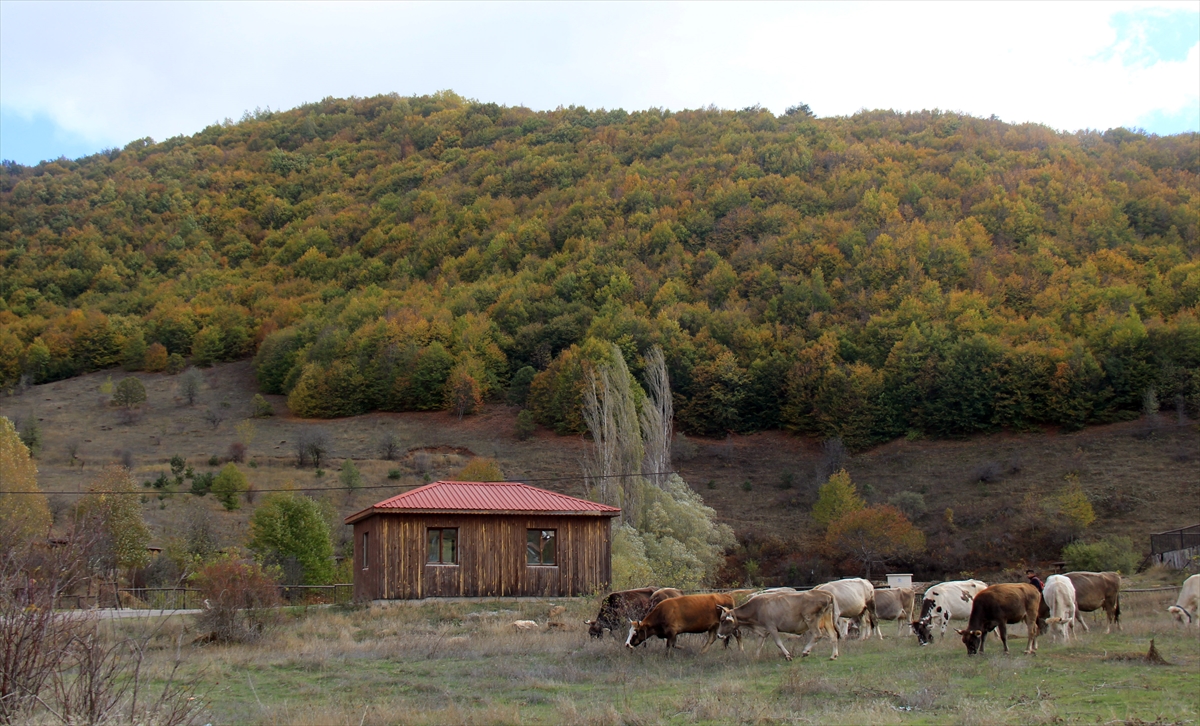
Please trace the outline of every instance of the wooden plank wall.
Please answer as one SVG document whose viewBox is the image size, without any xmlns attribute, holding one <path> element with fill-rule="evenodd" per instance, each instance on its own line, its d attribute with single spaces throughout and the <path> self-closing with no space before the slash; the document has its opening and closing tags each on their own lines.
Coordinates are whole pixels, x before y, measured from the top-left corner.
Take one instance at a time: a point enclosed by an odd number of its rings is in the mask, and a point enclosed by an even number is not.
<svg viewBox="0 0 1200 726">
<path fill-rule="evenodd" d="M 610 517 L 595 516 L 573 516 L 388 514 L 370 516 L 354 525 L 355 561 L 355 595 L 362 599 L 419 599 L 427 597 L 575 596 L 606 590 L 611 579 Z M 430 528 L 458 527 L 458 565 L 427 564 L 426 530 Z M 556 529 L 556 566 L 527 566 L 526 561 L 526 535 L 528 529 Z M 368 569 L 362 569 L 362 532 L 370 532 L 371 550 Z"/>
</svg>

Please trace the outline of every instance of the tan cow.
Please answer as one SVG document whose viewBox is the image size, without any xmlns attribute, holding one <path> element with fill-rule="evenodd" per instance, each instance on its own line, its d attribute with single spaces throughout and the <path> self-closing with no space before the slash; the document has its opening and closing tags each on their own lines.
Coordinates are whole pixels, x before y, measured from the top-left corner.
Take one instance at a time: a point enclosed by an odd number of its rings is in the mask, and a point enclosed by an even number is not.
<svg viewBox="0 0 1200 726">
<path fill-rule="evenodd" d="M 1121 631 L 1119 598 L 1120 588 L 1120 575 L 1115 572 L 1095 572 L 1077 571 L 1068 573 L 1065 576 L 1071 580 L 1075 588 L 1077 609 L 1076 614 L 1076 621 L 1082 624 L 1085 631 L 1091 630 L 1080 614 L 1104 608 L 1107 618 L 1106 634 L 1110 632 L 1114 624 Z"/>
<path fill-rule="evenodd" d="M 895 620 L 898 624 L 898 636 L 903 636 L 906 628 L 911 629 L 911 620 L 914 606 L 915 594 L 913 587 L 901 588 L 876 589 L 874 593 L 875 611 L 877 622 L 875 629 L 881 640 L 883 635 L 878 623 L 884 620 Z"/>
<path fill-rule="evenodd" d="M 875 604 L 874 600 L 875 588 L 869 581 L 861 578 L 848 578 L 818 585 L 814 590 L 830 592 L 834 596 L 839 617 L 851 619 L 862 618 L 867 621 L 867 629 L 862 631 L 861 639 L 867 639 L 876 626 Z"/>
<path fill-rule="evenodd" d="M 801 653 L 802 658 L 808 656 L 815 641 L 820 637 L 829 637 L 833 644 L 831 660 L 838 658 L 838 639 L 836 606 L 833 595 L 829 592 L 813 590 L 806 592 L 779 592 L 755 596 L 737 608 L 721 607 L 721 619 L 717 634 L 723 638 L 745 627 L 760 636 L 760 642 L 756 655 L 760 655 L 767 638 L 771 636 L 787 661 L 791 661 L 793 657 L 782 642 L 781 633 L 801 635 L 807 632 L 811 636 Z"/>
</svg>

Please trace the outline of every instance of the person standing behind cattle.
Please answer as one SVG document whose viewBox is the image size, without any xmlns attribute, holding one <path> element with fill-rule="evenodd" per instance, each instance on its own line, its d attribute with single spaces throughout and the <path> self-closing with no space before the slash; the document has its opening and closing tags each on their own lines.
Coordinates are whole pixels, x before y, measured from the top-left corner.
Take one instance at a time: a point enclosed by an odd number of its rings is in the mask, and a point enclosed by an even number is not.
<svg viewBox="0 0 1200 726">
<path fill-rule="evenodd" d="M 1026 570 L 1026 576 L 1030 584 L 1034 586 L 1041 594 L 1044 590 L 1044 584 L 1042 580 L 1038 578 L 1034 570 Z"/>
</svg>

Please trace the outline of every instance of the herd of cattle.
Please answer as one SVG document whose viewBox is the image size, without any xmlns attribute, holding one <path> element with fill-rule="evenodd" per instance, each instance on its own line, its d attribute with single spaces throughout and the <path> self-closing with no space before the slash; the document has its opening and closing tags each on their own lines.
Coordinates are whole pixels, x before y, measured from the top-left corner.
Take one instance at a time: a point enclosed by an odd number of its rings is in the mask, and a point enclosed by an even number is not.
<svg viewBox="0 0 1200 726">
<path fill-rule="evenodd" d="M 860 640 L 881 634 L 880 621 L 896 620 L 902 633 L 909 628 L 922 646 L 933 642 L 936 633 L 943 637 L 951 620 L 966 621 L 966 629 L 956 629 L 969 654 L 982 653 L 987 634 L 996 629 L 1007 653 L 1007 625 L 1025 623 L 1028 634 L 1027 655 L 1036 652 L 1038 633 L 1056 633 L 1065 641 L 1074 636 L 1076 624 L 1089 629 L 1081 613 L 1104 610 L 1109 633 L 1114 625 L 1120 630 L 1120 576 L 1114 572 L 1074 572 L 1048 577 L 1042 591 L 1027 583 L 1006 583 L 989 586 L 980 580 L 946 581 L 925 590 L 918 613 L 914 613 L 915 595 L 913 588 L 877 589 L 866 579 L 854 578 L 830 582 L 804 592 L 786 587 L 755 591 L 686 595 L 673 588 L 641 588 L 607 594 L 595 619 L 586 621 L 591 637 L 601 638 L 607 630 L 615 636 L 627 630 L 626 647 L 635 648 L 653 636 L 665 640 L 669 656 L 680 634 L 708 634 L 702 654 L 720 637 L 728 648 L 730 636 L 742 647 L 741 636 L 749 632 L 759 637 L 759 655 L 769 636 L 789 662 L 793 656 L 785 646 L 782 635 L 810 636 L 800 655 L 807 656 L 816 640 L 827 638 L 832 642 L 832 659 L 838 658 L 838 642 L 857 626 Z M 1189 625 L 1197 620 L 1200 603 L 1200 574 L 1186 579 L 1177 603 L 1168 610 L 1179 622 Z M 734 598 L 748 596 L 739 606 Z"/>
</svg>

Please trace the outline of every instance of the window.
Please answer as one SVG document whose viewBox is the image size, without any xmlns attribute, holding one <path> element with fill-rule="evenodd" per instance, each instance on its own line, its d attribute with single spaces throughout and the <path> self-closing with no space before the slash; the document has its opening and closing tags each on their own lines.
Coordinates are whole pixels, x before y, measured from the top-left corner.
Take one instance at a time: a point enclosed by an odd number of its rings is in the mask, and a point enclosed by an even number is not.
<svg viewBox="0 0 1200 726">
<path fill-rule="evenodd" d="M 431 528 L 427 530 L 428 544 L 428 557 L 427 562 L 433 564 L 457 564 L 457 528 Z"/>
<path fill-rule="evenodd" d="M 556 530 L 528 529 L 527 534 L 527 565 L 556 565 L 556 551 L 555 542 Z"/>
<path fill-rule="evenodd" d="M 369 532 L 364 532 L 362 538 L 362 569 L 365 570 L 369 568 Z"/>
</svg>

